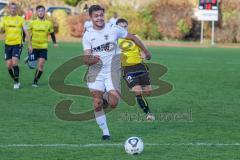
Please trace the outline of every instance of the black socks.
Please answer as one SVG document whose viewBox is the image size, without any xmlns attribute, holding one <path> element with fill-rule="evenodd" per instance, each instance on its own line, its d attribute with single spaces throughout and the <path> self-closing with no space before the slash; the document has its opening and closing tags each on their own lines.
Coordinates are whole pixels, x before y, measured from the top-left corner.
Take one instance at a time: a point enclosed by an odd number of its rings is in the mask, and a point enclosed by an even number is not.
<svg viewBox="0 0 240 160">
<path fill-rule="evenodd" d="M 38 82 L 38 81 L 40 78 L 43 72 L 44 71 L 36 70 L 34 81 L 34 82 Z"/>
<path fill-rule="evenodd" d="M 144 113 L 148 114 L 150 112 L 148 104 L 145 98 L 143 98 L 145 97 L 141 95 L 137 95 L 136 98 L 137 101 L 139 105 L 143 111 Z"/>
</svg>

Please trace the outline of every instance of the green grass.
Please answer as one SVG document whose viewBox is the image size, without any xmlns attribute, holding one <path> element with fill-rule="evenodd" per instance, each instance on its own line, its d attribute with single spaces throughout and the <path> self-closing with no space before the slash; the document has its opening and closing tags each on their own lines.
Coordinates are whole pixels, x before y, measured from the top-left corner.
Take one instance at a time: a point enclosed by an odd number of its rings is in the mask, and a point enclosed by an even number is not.
<svg viewBox="0 0 240 160">
<path fill-rule="evenodd" d="M 110 146 L 81 148 L 65 146 L 66 147 L 0 147 L 0 160 L 44 160 L 48 159 L 55 160 L 62 160 L 89 159 L 93 160 L 108 159 L 120 160 L 124 159 L 167 160 L 213 160 L 240 159 L 240 146 L 226 146 L 210 145 L 211 146 L 184 145 L 180 144 L 198 143 L 213 144 L 231 144 L 240 143 L 240 110 L 239 106 L 240 102 L 240 74 L 239 70 L 240 66 L 240 56 L 239 49 L 205 48 L 153 47 L 149 48 L 153 55 L 152 61 L 166 66 L 169 70 L 161 79 L 173 84 L 174 88 L 170 93 L 158 97 L 148 98 L 152 110 L 156 115 L 185 114 L 191 114 L 191 120 L 171 119 L 163 119 L 152 122 L 141 122 L 136 119 L 127 120 L 124 116 L 129 115 L 134 115 L 140 112 L 137 106 L 129 106 L 122 100 L 117 109 L 107 115 L 108 123 L 112 136 L 112 140 L 108 142 L 101 142 L 101 132 L 94 120 L 79 122 L 71 122 L 58 119 L 54 112 L 55 106 L 61 99 L 70 99 L 76 101 L 71 108 L 73 113 L 83 112 L 92 108 L 92 103 L 90 98 L 79 96 L 75 96 L 60 94 L 49 88 L 48 83 L 48 79 L 52 72 L 65 62 L 71 58 L 79 55 L 83 52 L 80 43 L 61 43 L 59 48 L 55 49 L 50 46 L 49 53 L 49 59 L 46 64 L 44 74 L 40 81 L 40 88 L 31 88 L 34 71 L 27 68 L 21 60 L 21 78 L 22 88 L 17 91 L 12 90 L 13 85 L 5 66 L 3 58 L 0 62 L 1 73 L 0 76 L 0 145 L 17 144 L 99 144 L 105 143 L 110 144 L 123 143 L 129 136 L 138 136 L 142 138 L 144 143 L 157 144 L 162 144 L 164 145 L 152 146 L 146 145 L 143 154 L 136 156 L 130 156 L 126 154 L 122 146 Z M 82 82 L 85 67 L 76 70 L 69 75 L 65 82 L 78 85 Z M 3 44 L 1 44 L 0 50 L 3 51 Z M 22 60 L 26 55 L 25 51 L 22 56 Z M 163 144 L 179 144 L 169 146 Z"/>
</svg>

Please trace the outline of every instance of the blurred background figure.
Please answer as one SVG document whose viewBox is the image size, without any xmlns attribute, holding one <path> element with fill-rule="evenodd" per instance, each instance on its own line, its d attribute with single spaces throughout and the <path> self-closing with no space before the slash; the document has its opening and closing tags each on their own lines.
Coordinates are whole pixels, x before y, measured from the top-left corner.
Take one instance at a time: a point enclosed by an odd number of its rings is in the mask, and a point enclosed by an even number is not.
<svg viewBox="0 0 240 160">
<path fill-rule="evenodd" d="M 85 4 L 83 10 L 83 12 L 88 12 L 88 6 L 89 5 Z"/>
<path fill-rule="evenodd" d="M 27 11 L 26 11 L 24 16 L 26 21 L 32 20 L 31 19 L 34 13 L 32 12 L 34 12 L 33 8 L 30 7 L 32 6 L 28 6 L 28 7 Z"/>
<path fill-rule="evenodd" d="M 90 18 L 88 11 L 88 6 L 86 3 L 83 10 L 84 10 L 84 12 L 86 19 L 84 23 L 84 33 L 88 28 L 93 27 L 93 24 Z"/>
<path fill-rule="evenodd" d="M 114 12 L 113 15 L 109 20 L 109 24 L 112 25 L 116 25 L 117 19 L 118 21 L 118 13 L 116 12 Z"/>
</svg>

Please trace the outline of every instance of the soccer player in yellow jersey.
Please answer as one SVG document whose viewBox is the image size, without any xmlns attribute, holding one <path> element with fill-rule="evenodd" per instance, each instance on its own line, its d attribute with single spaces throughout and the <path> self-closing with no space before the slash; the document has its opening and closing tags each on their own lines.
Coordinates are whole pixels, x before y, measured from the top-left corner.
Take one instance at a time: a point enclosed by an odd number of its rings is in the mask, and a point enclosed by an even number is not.
<svg viewBox="0 0 240 160">
<path fill-rule="evenodd" d="M 143 111 L 146 115 L 146 119 L 149 120 L 153 120 L 155 119 L 154 115 L 150 112 L 149 106 L 146 99 L 145 99 L 144 95 L 150 95 L 151 93 L 152 88 L 150 84 L 149 72 L 147 66 L 143 61 L 141 50 L 132 40 L 126 39 L 119 39 L 118 42 L 120 48 L 122 53 L 121 56 L 121 61 L 123 73 L 123 77 L 127 84 L 130 89 L 135 92 L 137 102 Z M 121 18 L 117 20 L 116 24 L 126 29 L 127 31 L 128 27 L 128 23 L 127 20 Z M 152 56 L 145 53 L 145 58 L 149 60 Z"/>
<path fill-rule="evenodd" d="M 14 89 L 19 89 L 20 85 L 19 78 L 19 68 L 18 64 L 20 59 L 22 49 L 23 37 L 23 31 L 27 37 L 27 32 L 25 29 L 25 22 L 23 18 L 17 15 L 17 4 L 15 3 L 10 3 L 9 6 L 10 15 L 8 16 L 3 17 L 3 19 L 0 24 L 1 32 L 5 32 L 5 60 L 7 65 L 8 71 L 10 75 L 14 81 Z"/>
<path fill-rule="evenodd" d="M 37 17 L 38 18 L 30 22 L 28 28 L 30 40 L 29 45 L 29 54 L 35 55 L 34 56 L 37 61 L 38 59 L 38 65 L 33 82 L 32 86 L 35 87 L 39 87 L 38 84 L 38 82 L 43 72 L 44 65 L 46 60 L 47 60 L 48 39 L 48 35 L 50 34 L 53 42 L 54 43 L 54 47 L 58 47 L 58 45 L 56 42 L 56 38 L 54 33 L 53 24 L 52 22 L 46 19 L 45 18 L 45 7 L 41 5 L 40 5 L 36 7 Z"/>
</svg>

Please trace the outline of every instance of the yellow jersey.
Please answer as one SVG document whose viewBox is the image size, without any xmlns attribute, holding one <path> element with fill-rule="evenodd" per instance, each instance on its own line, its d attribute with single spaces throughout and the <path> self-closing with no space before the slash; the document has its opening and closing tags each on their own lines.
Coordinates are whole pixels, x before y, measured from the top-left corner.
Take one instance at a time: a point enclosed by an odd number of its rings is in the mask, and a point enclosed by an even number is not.
<svg viewBox="0 0 240 160">
<path fill-rule="evenodd" d="M 24 18 L 23 18 L 20 16 L 4 16 L 2 21 L 1 22 L 0 26 L 1 28 L 5 33 L 5 44 L 10 45 L 17 45 L 22 44 L 23 38 L 23 30 L 25 23 Z"/>
<path fill-rule="evenodd" d="M 32 37 L 32 45 L 33 49 L 47 49 L 48 47 L 48 37 L 49 33 L 50 33 L 54 32 L 53 25 L 54 24 L 50 21 L 45 19 L 46 20 L 41 20 L 37 19 L 35 20 L 34 20 L 29 23 L 28 30 L 30 31 L 30 35 L 28 35 Z"/>
<path fill-rule="evenodd" d="M 141 50 L 133 41 L 125 39 L 119 39 L 118 42 L 120 48 L 122 53 L 121 56 L 121 62 L 122 66 L 130 66 L 138 64 L 142 62 L 143 60 L 141 56 Z"/>
</svg>

